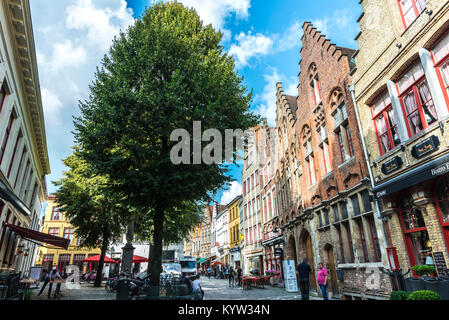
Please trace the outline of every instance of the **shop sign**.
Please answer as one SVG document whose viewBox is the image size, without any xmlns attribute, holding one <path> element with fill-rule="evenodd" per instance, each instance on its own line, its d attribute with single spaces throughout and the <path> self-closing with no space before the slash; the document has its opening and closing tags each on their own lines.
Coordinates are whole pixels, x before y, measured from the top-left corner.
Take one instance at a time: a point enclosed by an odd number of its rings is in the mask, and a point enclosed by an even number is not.
<svg viewBox="0 0 449 320">
<path fill-rule="evenodd" d="M 382 172 L 386 175 L 398 170 L 402 167 L 403 163 L 402 159 L 398 156 L 390 160 L 382 165 Z"/>
<path fill-rule="evenodd" d="M 283 249 L 281 248 L 276 248 L 274 251 L 275 256 L 280 257 L 284 256 L 283 255 Z"/>
<path fill-rule="evenodd" d="M 431 136 L 431 137 L 418 144 L 413 147 L 411 153 L 414 158 L 419 159 L 430 153 L 434 151 L 439 147 L 440 143 L 440 142 L 437 136 Z"/>
</svg>

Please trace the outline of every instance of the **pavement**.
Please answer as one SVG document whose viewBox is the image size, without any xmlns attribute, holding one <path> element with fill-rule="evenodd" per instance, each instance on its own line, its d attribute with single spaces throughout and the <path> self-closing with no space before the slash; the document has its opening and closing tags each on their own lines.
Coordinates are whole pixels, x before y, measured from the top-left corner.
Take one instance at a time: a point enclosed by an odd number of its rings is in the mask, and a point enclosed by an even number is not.
<svg viewBox="0 0 449 320">
<path fill-rule="evenodd" d="M 201 277 L 201 286 L 205 293 L 204 300 L 301 300 L 301 292 L 293 293 L 286 292 L 286 291 L 283 287 L 277 286 L 278 287 L 266 286 L 263 288 L 253 288 L 250 290 L 244 290 L 240 287 L 230 288 L 228 280 L 210 278 L 206 277 Z M 322 300 L 316 292 L 310 292 L 310 300 Z"/>
<path fill-rule="evenodd" d="M 44 282 L 40 282 L 39 289 L 34 289 L 32 294 L 31 300 L 116 300 L 116 293 L 108 293 L 105 289 L 104 282 L 100 288 L 95 288 L 92 283 L 81 283 L 79 289 L 74 289 L 70 290 L 62 283 L 60 291 L 61 295 L 55 298 L 53 297 L 56 286 L 57 285 L 53 285 L 52 290 L 51 299 L 48 298 L 48 291 L 49 285 L 47 285 L 45 289 L 40 296 L 37 296 Z"/>
<path fill-rule="evenodd" d="M 230 288 L 228 280 L 200 277 L 201 285 L 205 293 L 204 300 L 217 300 L 215 301 L 225 300 L 301 300 L 301 296 L 300 292 L 294 293 L 290 293 L 280 286 L 266 286 L 263 288 L 253 288 L 250 290 L 244 290 L 239 287 Z M 116 294 L 107 292 L 104 287 L 105 282 L 100 288 L 93 287 L 93 283 L 81 283 L 79 289 L 69 290 L 63 283 L 61 286 L 61 295 L 56 298 L 52 297 L 56 286 L 54 285 L 52 289 L 52 294 L 50 300 L 116 300 Z M 49 300 L 48 296 L 48 284 L 41 296 L 37 296 L 43 283 L 41 281 L 39 289 L 34 289 L 30 300 Z M 322 300 L 322 298 L 313 290 L 310 294 L 310 300 Z"/>
</svg>

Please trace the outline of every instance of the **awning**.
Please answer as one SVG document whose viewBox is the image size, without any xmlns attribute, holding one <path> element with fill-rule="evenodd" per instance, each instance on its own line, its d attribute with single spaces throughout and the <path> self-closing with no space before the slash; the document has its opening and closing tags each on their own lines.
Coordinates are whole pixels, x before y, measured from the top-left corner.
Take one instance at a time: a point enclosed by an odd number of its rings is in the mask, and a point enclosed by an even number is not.
<svg viewBox="0 0 449 320">
<path fill-rule="evenodd" d="M 449 173 L 449 153 L 443 156 L 418 167 L 408 171 L 407 172 L 384 183 L 374 188 L 374 192 L 375 196 L 379 199 L 386 196 L 391 194 L 402 190 L 425 181 Z"/>
<path fill-rule="evenodd" d="M 29 208 L 11 191 L 1 179 L 0 180 L 0 197 L 9 202 L 18 210 L 22 213 L 27 216 L 31 216 L 31 212 Z"/>
<path fill-rule="evenodd" d="M 12 229 L 15 233 L 19 234 L 22 238 L 36 241 L 52 245 L 58 247 L 63 248 L 67 250 L 70 243 L 70 239 L 67 239 L 58 237 L 40 232 L 25 228 L 10 224 L 4 224 L 4 226 Z"/>
<path fill-rule="evenodd" d="M 98 263 L 100 260 L 101 255 L 97 255 L 93 256 L 83 260 L 82 262 L 94 263 Z M 104 263 L 111 264 L 117 264 L 118 262 L 106 256 L 105 255 Z"/>
</svg>

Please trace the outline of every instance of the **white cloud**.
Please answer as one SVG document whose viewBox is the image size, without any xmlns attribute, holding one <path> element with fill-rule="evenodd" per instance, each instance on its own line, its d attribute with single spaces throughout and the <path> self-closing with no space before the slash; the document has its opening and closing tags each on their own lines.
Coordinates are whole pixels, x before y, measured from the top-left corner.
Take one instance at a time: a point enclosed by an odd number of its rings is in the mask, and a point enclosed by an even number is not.
<svg viewBox="0 0 449 320">
<path fill-rule="evenodd" d="M 95 7 L 91 0 L 77 0 L 76 4 L 66 7 L 66 27 L 69 29 L 82 30 L 86 30 L 89 42 L 97 45 L 103 50 L 107 50 L 111 44 L 112 39 L 119 33 L 120 29 L 125 29 L 134 22 L 134 18 L 132 16 L 132 11 L 127 8 L 127 4 L 125 0 L 120 0 L 120 7 L 115 10 L 108 8 L 99 8 Z"/>
<path fill-rule="evenodd" d="M 328 35 L 329 19 L 330 18 L 325 17 L 325 18 L 314 20 L 312 22 L 313 26 L 319 31 L 323 34 Z"/>
<path fill-rule="evenodd" d="M 69 40 L 65 40 L 65 41 L 61 43 L 57 43 L 53 46 L 53 50 L 52 55 L 50 60 L 47 60 L 46 57 L 41 54 L 38 58 L 39 62 L 47 65 L 47 69 L 49 69 L 54 72 L 73 66 L 78 67 L 86 62 L 87 58 L 87 52 L 82 46 L 74 47 L 73 43 Z"/>
<path fill-rule="evenodd" d="M 303 32 L 302 25 L 300 21 L 296 21 L 280 36 L 279 41 L 277 47 L 278 51 L 284 51 L 289 50 L 297 46 L 299 47 L 301 43 L 301 38 L 303 34 Z"/>
<path fill-rule="evenodd" d="M 220 203 L 224 205 L 226 205 L 230 203 L 233 199 L 242 194 L 242 184 L 239 183 L 235 181 L 233 182 L 232 182 L 228 190 L 223 193 Z"/>
<path fill-rule="evenodd" d="M 249 15 L 250 0 L 180 0 L 184 5 L 188 7 L 193 7 L 197 12 L 205 24 L 212 24 L 216 28 L 223 29 L 227 18 L 233 14 L 235 14 L 237 18 L 242 19 L 247 19 Z"/>
<path fill-rule="evenodd" d="M 41 88 L 42 101 L 44 112 L 45 118 L 48 124 L 60 124 L 59 116 L 63 105 L 58 96 L 45 87 Z"/>
<path fill-rule="evenodd" d="M 229 50 L 229 54 L 235 56 L 236 60 L 236 66 L 239 68 L 248 65 L 250 59 L 257 56 L 266 55 L 272 50 L 273 44 L 273 40 L 270 38 L 259 33 L 254 35 L 249 30 L 248 34 L 241 33 L 235 37 L 237 44 L 233 44 Z"/>
<path fill-rule="evenodd" d="M 277 89 L 276 85 L 279 81 L 283 83 L 284 93 L 288 95 L 297 96 L 297 84 L 298 80 L 294 77 L 287 78 L 285 75 L 279 73 L 279 71 L 275 68 L 271 68 L 272 70 L 271 74 L 265 74 L 264 77 L 266 85 L 265 85 L 263 94 L 255 97 L 255 101 L 260 103 L 256 108 L 256 112 L 263 118 L 267 118 L 267 121 L 270 126 L 276 126 L 276 99 Z"/>
</svg>

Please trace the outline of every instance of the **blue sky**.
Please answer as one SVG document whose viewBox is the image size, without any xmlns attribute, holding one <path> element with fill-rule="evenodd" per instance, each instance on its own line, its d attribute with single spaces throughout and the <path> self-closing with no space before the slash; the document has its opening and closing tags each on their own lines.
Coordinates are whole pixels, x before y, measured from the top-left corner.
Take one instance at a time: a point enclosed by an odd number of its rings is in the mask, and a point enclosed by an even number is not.
<svg viewBox="0 0 449 320">
<path fill-rule="evenodd" d="M 254 92 L 252 108 L 254 112 L 268 118 L 269 124 L 274 125 L 275 105 L 275 84 L 279 81 L 283 82 L 285 92 L 296 96 L 297 76 L 299 72 L 301 27 L 304 21 L 310 21 L 337 45 L 356 49 L 357 45 L 354 39 L 360 29 L 356 20 L 362 12 L 360 5 L 355 0 L 318 0 L 312 1 L 288 0 L 181 0 L 185 5 L 196 9 L 202 19 L 224 33 L 223 46 L 236 58 L 238 73 L 244 77 L 245 85 Z M 61 160 L 70 154 L 73 143 L 73 131 L 72 115 L 79 115 L 77 102 L 88 97 L 88 86 L 92 81 L 95 70 L 112 39 L 120 30 L 133 23 L 133 18 L 139 18 L 144 8 L 152 5 L 152 0 L 32 0 L 31 6 L 46 125 L 48 147 L 52 172 L 47 178 L 49 193 L 55 192 L 55 188 L 51 182 L 60 178 L 64 169 Z M 224 203 L 234 198 L 241 190 L 241 168 L 235 167 L 230 174 L 237 180 L 228 191 L 223 190 L 217 194 L 216 200 Z"/>
</svg>

